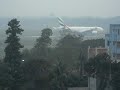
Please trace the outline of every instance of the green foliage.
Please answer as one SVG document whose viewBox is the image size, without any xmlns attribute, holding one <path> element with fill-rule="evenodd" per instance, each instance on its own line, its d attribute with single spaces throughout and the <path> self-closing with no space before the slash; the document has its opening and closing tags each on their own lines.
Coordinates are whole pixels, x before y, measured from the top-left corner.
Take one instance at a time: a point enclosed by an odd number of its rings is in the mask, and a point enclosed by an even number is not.
<svg viewBox="0 0 120 90">
<path fill-rule="evenodd" d="M 88 78 L 86 76 L 82 77 L 78 76 L 80 75 L 73 74 L 69 74 L 67 80 L 67 87 L 87 87 L 88 85 Z"/>
<path fill-rule="evenodd" d="M 0 86 L 4 88 L 6 88 L 10 86 L 11 86 L 12 82 L 11 84 L 11 80 L 13 80 L 13 79 L 9 73 L 9 66 L 8 68 L 7 64 L 5 64 L 1 62 L 0 63 Z"/>
<path fill-rule="evenodd" d="M 88 62 L 86 63 L 87 67 L 85 68 L 88 73 L 89 74 L 93 75 L 94 74 L 98 76 L 100 76 L 106 74 L 108 75 L 109 74 L 111 59 L 110 61 L 110 56 L 108 54 L 104 53 L 105 54 L 99 54 L 95 57 L 94 58 L 90 58 Z"/>
<path fill-rule="evenodd" d="M 105 47 L 105 40 L 103 39 L 93 39 L 91 40 L 86 40 L 82 42 L 81 46 L 84 47 L 88 47 L 89 46 L 93 48 L 98 47 L 98 46 Z"/>
<path fill-rule="evenodd" d="M 86 65 L 85 69 L 89 76 L 96 77 L 97 79 L 98 81 L 99 79 L 99 83 L 97 88 L 99 89 L 97 90 L 104 90 L 107 85 L 107 83 L 109 80 L 110 70 L 111 60 L 109 55 L 105 53 L 104 54 L 100 54 L 93 58 L 89 59 L 90 60 L 86 63 L 85 67 Z"/>
<path fill-rule="evenodd" d="M 39 37 L 36 41 L 35 47 L 37 48 L 41 48 L 46 47 L 46 48 L 50 45 L 51 45 L 52 40 L 51 40 L 50 36 L 52 35 L 52 30 L 48 28 L 44 29 L 42 31 L 41 37 Z"/>
<path fill-rule="evenodd" d="M 82 37 L 81 36 L 67 35 L 59 41 L 56 47 L 57 48 L 49 48 L 49 45 L 51 45 L 47 43 L 47 39 L 46 41 L 43 46 L 43 44 L 40 44 L 44 42 L 44 40 L 41 40 L 42 37 L 39 38 L 39 40 L 37 40 L 37 43 L 38 47 L 36 47 L 31 50 L 27 50 L 27 49 L 23 51 L 24 57 L 27 57 L 27 61 L 25 66 L 26 68 L 28 63 L 29 64 L 29 60 L 30 62 L 32 58 L 33 59 L 30 65 L 29 66 L 29 68 L 31 72 L 29 73 L 29 70 L 27 69 L 25 69 L 26 73 L 27 76 L 25 77 L 30 77 L 28 80 L 31 78 L 36 77 L 37 77 L 38 73 L 37 69 L 38 67 L 39 69 L 39 65 L 36 64 L 39 63 L 35 61 L 38 60 L 41 58 L 40 53 L 43 53 L 41 47 L 44 48 L 49 51 L 51 49 L 50 53 L 47 54 L 51 57 L 48 59 L 45 58 L 45 60 L 49 60 L 51 62 L 51 60 L 55 60 L 52 64 L 56 66 L 50 67 L 49 68 L 53 71 L 48 71 L 49 73 L 53 73 L 49 76 L 47 76 L 45 77 L 50 79 L 50 82 L 48 81 L 52 87 L 51 86 L 52 90 L 66 89 L 66 87 L 81 86 L 87 86 L 87 79 L 83 77 L 82 76 L 82 75 L 84 71 L 84 64 L 86 61 L 85 57 L 87 56 L 85 54 L 84 56 L 84 48 L 86 49 L 86 52 L 88 47 L 87 44 L 85 47 L 83 45 L 85 45 L 84 42 L 86 42 L 87 41 L 82 41 Z M 62 61 L 57 62 L 56 60 L 59 56 L 59 59 L 62 59 Z M 36 72 L 37 74 L 35 75 L 30 74 L 30 73 L 34 72 L 32 73 Z M 43 82 L 45 81 L 41 81 L 38 83 Z M 89 41 L 90 44 L 92 41 L 91 39 L 91 42 Z M 40 41 L 39 43 L 38 45 L 38 41 Z M 83 49 L 80 47 L 84 47 Z M 36 52 L 34 51 L 36 48 Z M 56 62 L 58 63 L 56 65 Z M 43 73 L 42 71 L 41 74 Z M 46 46 L 45 44 L 46 42 Z M 37 81 L 39 81 L 38 79 Z M 99 40 L 98 41 L 99 43 Z M 97 47 L 97 44 L 96 45 Z M 35 84 L 35 81 L 34 82 Z M 61 88 L 62 87 L 64 88 Z"/>
<path fill-rule="evenodd" d="M 113 90 L 120 90 L 120 70 L 119 72 L 115 72 L 112 77 L 112 83 L 111 81 L 113 88 Z"/>
<path fill-rule="evenodd" d="M 104 42 L 104 40 L 103 39 L 82 41 L 82 37 L 81 36 L 67 35 L 60 40 L 57 45 L 56 48 L 50 48 L 49 45 L 50 47 L 49 39 L 48 39 L 44 41 L 44 39 L 40 39 L 43 37 L 38 38 L 38 39 L 35 45 L 39 45 L 37 46 L 30 50 L 25 49 L 23 52 L 23 58 L 25 61 L 24 63 L 25 77 L 27 81 L 27 83 L 30 82 L 34 83 L 31 85 L 37 85 L 33 87 L 38 87 L 38 88 L 42 87 L 41 85 L 43 85 L 43 87 L 45 83 L 48 85 L 45 87 L 49 87 L 48 83 L 49 83 L 52 89 L 50 90 L 58 90 L 62 89 L 63 90 L 67 88 L 65 87 L 83 86 L 87 86 L 87 79 L 84 75 L 83 77 L 84 71 L 84 64 L 86 61 L 87 53 L 85 55 L 84 51 L 86 52 L 89 45 L 96 47 L 100 45 L 101 47 Z M 43 77 L 43 80 L 41 76 L 43 74 L 44 76 L 44 72 L 41 72 L 39 70 L 43 68 L 42 65 L 47 65 L 47 63 L 42 64 L 41 60 L 49 61 L 54 66 L 50 66 L 50 68 L 48 64 L 48 72 L 45 77 L 46 79 L 46 81 Z M 44 50 L 47 55 L 43 55 L 45 57 L 42 57 L 42 55 L 44 52 Z M 57 61 L 58 57 L 62 60 L 61 61 Z M 51 38 L 46 36 L 48 35 L 42 35 L 45 36 L 47 37 L 45 38 Z M 95 43 L 96 41 L 100 44 Z M 40 83 L 41 83 L 43 84 L 40 85 Z M 91 44 L 92 42 L 94 43 L 92 44 Z M 47 74 L 51 73 L 50 74 L 50 75 Z M 31 86 L 30 84 L 29 88 Z M 44 28 L 43 31 L 45 30 Z M 39 72 L 40 72 L 40 76 L 39 73 Z M 94 44 L 96 45 L 93 45 Z M 48 58 L 47 56 L 48 55 Z M 61 88 L 62 87 L 64 88 Z"/>
<path fill-rule="evenodd" d="M 9 67 L 9 72 L 8 72 L 11 76 L 13 78 L 10 82 L 13 84 L 8 88 L 11 90 L 17 90 L 22 83 L 24 82 L 22 82 L 23 76 L 22 78 L 22 73 L 21 69 L 22 70 L 20 66 L 21 66 L 21 62 L 22 56 L 20 51 L 21 50 L 19 49 L 24 47 L 20 44 L 19 40 L 20 41 L 19 35 L 21 35 L 24 30 L 20 28 L 19 20 L 18 22 L 17 19 L 12 19 L 8 24 L 9 27 L 8 28 L 6 31 L 6 33 L 8 36 L 5 42 L 7 45 L 5 48 L 5 56 L 4 61 Z"/>
<path fill-rule="evenodd" d="M 114 90 L 120 90 L 120 76 L 119 78 L 120 74 L 120 63 L 115 62 L 111 62 L 111 60 L 109 56 L 110 55 L 104 54 L 100 55 L 98 55 L 94 58 L 89 59 L 89 61 L 87 62 L 85 66 L 86 66 L 85 69 L 88 74 L 88 75 L 96 77 L 99 82 L 98 87 L 97 86 L 98 90 L 104 90 L 107 85 L 111 85 L 113 89 Z"/>
<path fill-rule="evenodd" d="M 20 48 L 24 48 L 23 47 L 19 42 L 20 41 L 19 34 L 22 34 L 23 31 L 24 30 L 20 28 L 19 21 L 16 20 L 18 19 L 12 19 L 8 24 L 9 27 L 6 31 L 6 33 L 8 36 L 5 42 L 7 45 L 5 49 L 5 56 L 4 61 L 9 64 L 11 65 L 18 66 L 19 66 L 21 61 L 21 57 Z"/>
<path fill-rule="evenodd" d="M 73 70 L 70 71 L 68 70 L 66 65 L 60 60 L 60 62 L 59 60 L 57 64 L 55 64 L 55 65 L 51 76 L 51 80 L 50 84 L 51 86 L 51 90 L 66 90 L 68 86 L 69 87 L 87 87 L 87 77 L 83 76 L 85 77 L 81 77 L 80 74 L 78 74 Z"/>
<path fill-rule="evenodd" d="M 7 38 L 5 42 L 6 46 L 5 50 L 5 54 L 4 63 L 0 62 L 0 86 L 4 89 L 13 90 L 17 90 L 21 88 L 25 89 L 24 90 L 28 89 L 43 90 L 47 90 L 51 89 L 52 90 L 66 90 L 68 86 L 69 87 L 78 87 L 83 86 L 81 87 L 87 86 L 87 77 L 83 76 L 84 64 L 86 61 L 88 45 L 89 46 L 93 47 L 104 46 L 104 39 L 91 40 L 87 40 L 83 41 L 81 36 L 77 35 L 79 36 L 74 35 L 68 30 L 69 31 L 63 30 L 63 35 L 64 37 L 60 39 L 56 47 L 57 48 L 51 48 L 52 39 L 49 37 L 52 36 L 52 30 L 48 28 L 43 29 L 42 32 L 41 37 L 39 37 L 36 41 L 35 45 L 31 50 L 25 49 L 23 51 L 23 57 L 20 51 L 21 47 L 22 49 L 23 47 L 20 43 L 20 35 L 22 34 L 23 30 L 20 26 L 20 22 L 16 19 L 12 19 L 8 24 L 8 29 L 6 30 Z M 93 76 L 94 75 L 98 77 L 102 80 L 106 80 L 106 77 L 108 79 L 109 71 L 109 60 L 108 56 L 106 54 L 102 55 L 98 55 L 97 57 L 91 59 L 91 61 L 87 63 L 85 68 L 89 75 Z M 113 73 L 112 78 L 112 84 L 114 88 L 117 82 L 117 87 L 119 84 L 119 66 L 115 65 L 113 69 L 116 71 L 111 73 Z M 101 85 L 104 89 L 104 85 L 103 87 L 102 84 L 106 85 L 105 82 L 101 82 L 102 83 Z M 63 60 L 57 61 L 58 57 Z M 26 61 L 22 62 L 22 60 L 23 59 Z M 4 43 L 2 47 L 5 46 Z M 54 62 L 51 61 L 53 60 Z"/>
<path fill-rule="evenodd" d="M 33 53 L 32 54 L 36 56 L 36 58 L 40 59 L 38 58 L 47 59 L 48 55 L 49 49 L 50 46 L 52 41 L 50 37 L 52 34 L 52 30 L 48 28 L 44 29 L 42 31 L 41 37 L 39 37 L 36 41 L 36 43 L 33 49 L 32 50 Z"/>
<path fill-rule="evenodd" d="M 29 49 L 23 49 L 22 54 L 22 60 L 29 61 L 27 60 L 33 59 L 30 57 L 32 57 L 31 53 Z"/>
<path fill-rule="evenodd" d="M 80 46 L 82 50 L 82 51 L 86 57 L 87 60 L 88 49 L 89 45 L 91 48 L 99 47 L 102 46 L 100 47 L 105 47 L 105 40 L 103 39 L 94 39 L 90 40 L 86 40 L 82 42 Z"/>
<path fill-rule="evenodd" d="M 111 84 L 113 88 L 113 90 L 120 90 L 120 63 L 114 62 L 113 62 L 111 67 L 111 71 L 112 75 L 111 74 L 112 77 Z"/>
<path fill-rule="evenodd" d="M 56 64 L 52 73 L 52 79 L 50 83 L 51 85 L 51 90 L 66 90 L 67 89 L 66 85 L 67 79 L 67 71 L 65 66 L 62 61 L 58 61 L 58 63 Z"/>
<path fill-rule="evenodd" d="M 71 67 L 75 62 L 78 58 L 79 56 L 80 48 L 80 44 L 82 40 L 82 38 L 81 37 L 77 37 L 72 35 L 68 35 L 66 36 L 59 41 L 56 47 L 54 52 L 55 54 L 54 58 L 55 56 L 56 58 L 60 57 L 67 66 L 68 64 L 68 67 Z"/>
<path fill-rule="evenodd" d="M 77 37 L 79 36 L 69 35 L 69 34 L 67 35 L 60 40 L 57 45 L 53 53 L 54 53 L 56 54 L 52 57 L 56 57 L 57 58 L 58 56 L 63 60 L 65 64 L 69 65 L 70 68 L 75 62 L 77 62 L 80 52 L 82 52 L 85 58 L 86 61 L 87 57 L 88 46 L 95 47 L 104 46 L 104 39 L 89 40 L 85 40 L 85 41 L 82 40 L 82 36 Z"/>
<path fill-rule="evenodd" d="M 72 48 L 70 47 L 74 48 L 78 48 L 82 40 L 82 36 L 76 37 L 78 36 L 72 35 L 68 35 L 70 34 L 67 35 L 60 40 L 57 45 L 57 47 Z"/>
<path fill-rule="evenodd" d="M 32 84 L 34 88 L 34 89 L 38 89 L 42 90 L 40 89 L 46 90 L 44 89 L 49 88 L 49 80 L 50 66 L 51 68 L 50 62 L 42 59 L 30 59 L 32 60 L 25 61 L 23 64 L 24 73 L 25 77 L 25 82 L 28 86 L 29 85 L 29 89 L 31 86 L 29 84 L 30 82 L 34 83 Z M 28 88 L 27 86 L 26 88 Z"/>
<path fill-rule="evenodd" d="M 81 77 L 84 76 L 84 72 L 85 70 L 84 69 L 86 61 L 85 56 L 82 51 L 81 49 L 78 60 L 76 63 L 76 69 Z"/>
</svg>

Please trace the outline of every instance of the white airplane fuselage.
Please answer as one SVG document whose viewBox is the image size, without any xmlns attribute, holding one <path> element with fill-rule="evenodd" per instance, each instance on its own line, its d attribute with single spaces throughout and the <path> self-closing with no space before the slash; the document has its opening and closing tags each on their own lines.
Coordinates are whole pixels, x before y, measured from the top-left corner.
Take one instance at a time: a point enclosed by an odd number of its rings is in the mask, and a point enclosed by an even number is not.
<svg viewBox="0 0 120 90">
<path fill-rule="evenodd" d="M 76 28 L 76 26 L 72 27 L 71 26 L 67 26 L 64 22 L 60 17 L 57 17 L 60 27 L 54 27 L 54 29 L 64 30 L 68 29 L 74 32 L 74 31 L 82 33 L 85 32 L 89 31 L 87 32 L 93 32 L 91 33 L 95 32 L 98 33 L 96 32 L 103 31 L 103 28 L 99 27 L 81 27 L 77 26 Z"/>
<path fill-rule="evenodd" d="M 100 32 L 98 31 L 102 31 L 104 30 L 100 27 L 68 27 L 73 31 L 81 32 L 82 34 L 82 32 L 91 31 L 91 32 L 95 31 Z"/>
<path fill-rule="evenodd" d="M 53 29 L 57 31 L 57 30 L 60 31 L 66 31 L 64 30 L 68 31 L 68 29 L 72 34 L 72 32 L 76 34 L 80 34 L 87 35 L 92 34 L 90 33 L 96 34 L 100 32 L 101 33 L 102 32 L 103 33 L 104 32 L 103 28 L 99 27 L 94 26 L 96 27 L 90 27 L 76 26 L 69 26 L 65 24 L 63 20 L 59 17 L 57 18 L 58 20 L 58 22 L 60 26 L 58 27 L 53 27 Z M 66 32 L 61 32 L 64 33 Z M 69 33 L 70 32 L 68 32 L 68 33 Z"/>
<path fill-rule="evenodd" d="M 66 30 L 69 29 L 74 32 L 84 33 L 85 32 L 94 32 L 92 33 L 97 32 L 102 32 L 103 30 L 103 28 L 99 27 L 65 27 L 59 26 L 61 27 L 54 27 L 54 29 L 62 30 Z"/>
</svg>

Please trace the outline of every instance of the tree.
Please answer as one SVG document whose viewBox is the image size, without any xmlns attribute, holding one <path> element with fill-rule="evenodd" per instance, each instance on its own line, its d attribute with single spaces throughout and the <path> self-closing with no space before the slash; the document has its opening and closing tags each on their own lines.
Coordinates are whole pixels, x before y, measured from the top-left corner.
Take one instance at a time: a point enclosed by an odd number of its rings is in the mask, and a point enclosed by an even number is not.
<svg viewBox="0 0 120 90">
<path fill-rule="evenodd" d="M 18 86 L 19 88 L 20 82 L 22 77 L 21 76 L 20 68 L 21 64 L 21 60 L 22 56 L 20 50 L 20 48 L 24 48 L 23 47 L 20 43 L 20 39 L 19 35 L 21 35 L 24 30 L 21 28 L 20 29 L 20 25 L 19 22 L 21 22 L 16 20 L 18 19 L 12 19 L 9 23 L 8 21 L 8 26 L 9 26 L 7 30 L 6 29 L 6 33 L 8 36 L 5 42 L 7 45 L 5 48 L 5 55 L 4 62 L 8 65 L 10 69 L 9 68 L 9 73 L 12 77 L 14 79 L 10 82 L 12 82 L 11 88 L 10 86 L 10 90 L 17 90 Z"/>
<path fill-rule="evenodd" d="M 77 62 L 77 68 L 80 76 L 83 76 L 84 72 L 84 67 L 86 60 L 84 55 L 82 51 L 83 50 L 80 51 L 79 60 Z"/>
<path fill-rule="evenodd" d="M 112 76 L 111 74 L 112 78 L 111 76 L 112 81 L 111 79 L 111 84 L 113 88 L 113 90 L 120 90 L 120 63 L 114 62 L 113 62 L 111 66 L 111 72 Z"/>
<path fill-rule="evenodd" d="M 55 53 L 56 57 L 55 55 L 56 58 L 59 56 L 67 66 L 68 64 L 70 68 L 74 63 L 75 63 L 79 56 L 80 48 L 80 43 L 82 42 L 82 38 L 80 35 L 79 37 L 72 35 L 67 35 L 61 39 L 58 43 L 55 49 Z"/>
<path fill-rule="evenodd" d="M 89 45 L 91 48 L 101 47 L 99 46 L 104 47 L 105 47 L 105 40 L 103 39 L 94 39 L 90 40 L 86 40 L 82 41 L 82 43 L 80 45 L 81 48 L 83 53 L 85 53 L 83 54 L 87 56 L 85 57 L 87 60 L 88 49 Z"/>
<path fill-rule="evenodd" d="M 106 88 L 107 84 L 108 83 L 110 78 L 109 79 L 110 73 L 110 68 L 111 60 L 109 55 L 105 53 L 104 54 L 100 54 L 93 58 L 89 59 L 89 60 L 86 64 L 86 65 L 85 69 L 89 76 L 96 77 L 99 82 L 97 89 L 100 90 L 104 90 Z"/>
<path fill-rule="evenodd" d="M 113 88 L 113 90 L 120 90 L 120 70 L 119 72 L 115 72 L 112 77 L 112 81 L 111 81 Z"/>
<path fill-rule="evenodd" d="M 22 60 L 29 60 L 30 59 L 32 55 L 31 56 L 30 50 L 27 49 L 23 49 L 22 54 Z"/>
<path fill-rule="evenodd" d="M 67 87 L 87 87 L 88 85 L 88 80 L 87 76 L 81 77 L 79 76 L 81 75 L 77 75 L 73 73 L 69 73 L 67 79 Z"/>
<path fill-rule="evenodd" d="M 52 73 L 52 77 L 50 85 L 51 85 L 51 90 L 67 90 L 66 84 L 67 80 L 67 73 L 66 69 L 65 64 L 62 64 L 64 63 L 60 60 L 61 61 L 58 61 L 54 68 Z"/>
<path fill-rule="evenodd" d="M 42 32 L 41 37 L 36 40 L 36 45 L 34 46 L 38 48 L 45 47 L 49 47 L 47 46 L 51 45 L 52 40 L 51 40 L 50 36 L 52 35 L 52 30 L 48 28 L 46 28 L 42 30 Z"/>
<path fill-rule="evenodd" d="M 36 53 L 36 59 L 38 56 L 38 60 L 40 58 L 46 59 L 44 58 L 48 57 L 48 51 L 52 41 L 50 37 L 52 34 L 52 30 L 48 28 L 44 29 L 42 31 L 41 37 L 39 37 L 36 41 L 36 43 L 34 49 L 33 48 L 35 55 Z"/>
<path fill-rule="evenodd" d="M 0 87 L 4 89 L 3 90 L 6 88 L 7 88 L 12 84 L 11 81 L 13 79 L 9 73 L 9 69 L 8 65 L 2 62 L 0 62 Z"/>
<path fill-rule="evenodd" d="M 48 60 L 38 59 L 32 59 L 25 61 L 23 64 L 24 73 L 25 77 L 25 85 L 27 85 L 27 88 L 34 88 L 36 90 L 50 90 L 48 89 L 49 87 L 49 75 L 51 66 L 49 61 Z"/>
</svg>

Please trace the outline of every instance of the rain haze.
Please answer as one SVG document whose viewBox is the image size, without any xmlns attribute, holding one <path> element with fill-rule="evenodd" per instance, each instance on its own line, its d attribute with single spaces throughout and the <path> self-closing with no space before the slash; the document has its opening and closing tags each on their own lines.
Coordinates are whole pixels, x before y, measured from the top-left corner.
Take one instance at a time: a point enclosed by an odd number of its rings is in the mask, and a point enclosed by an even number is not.
<svg viewBox="0 0 120 90">
<path fill-rule="evenodd" d="M 120 90 L 120 9 L 120 0 L 0 0 L 0 90 Z"/>
<path fill-rule="evenodd" d="M 76 17 L 85 16 L 102 17 L 108 17 L 119 16 L 120 14 L 120 12 L 118 12 L 118 9 L 120 9 L 120 4 L 119 6 L 120 0 L 0 0 L 0 16 L 5 17 L 14 17 L 18 16 L 23 17 L 33 17 L 50 16 L 63 16 Z"/>
</svg>

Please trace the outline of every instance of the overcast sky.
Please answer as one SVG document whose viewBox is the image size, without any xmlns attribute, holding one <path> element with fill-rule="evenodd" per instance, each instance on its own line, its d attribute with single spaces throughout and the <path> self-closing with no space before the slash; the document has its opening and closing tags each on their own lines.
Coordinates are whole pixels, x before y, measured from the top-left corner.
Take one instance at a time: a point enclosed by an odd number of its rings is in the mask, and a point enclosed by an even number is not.
<svg viewBox="0 0 120 90">
<path fill-rule="evenodd" d="M 63 16 L 76 17 L 85 16 L 102 17 L 120 16 L 120 0 L 0 0 L 0 16 L 4 16 L 5 17 L 7 16 L 12 17 L 10 16 L 14 17 L 18 16 L 22 17 L 31 16 L 29 17 L 33 16 L 37 17 L 42 16 L 48 16 L 52 15 L 59 16 Z"/>
</svg>

